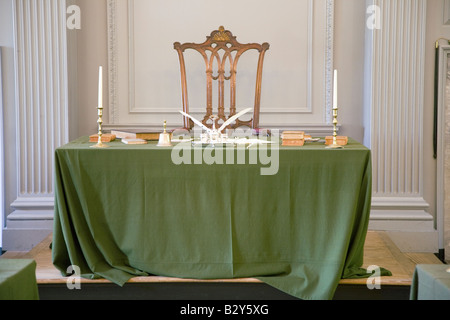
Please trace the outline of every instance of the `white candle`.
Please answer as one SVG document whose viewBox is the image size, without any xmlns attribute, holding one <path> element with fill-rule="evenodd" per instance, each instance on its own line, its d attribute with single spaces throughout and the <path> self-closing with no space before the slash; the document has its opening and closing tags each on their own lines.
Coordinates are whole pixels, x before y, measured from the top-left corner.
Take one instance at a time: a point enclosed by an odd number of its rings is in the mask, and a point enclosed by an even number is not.
<svg viewBox="0 0 450 320">
<path fill-rule="evenodd" d="M 102 66 L 100 66 L 99 69 L 99 86 L 98 91 L 99 89 L 98 96 L 98 107 L 101 108 L 103 107 L 103 77 Z"/>
<path fill-rule="evenodd" d="M 337 109 L 338 107 L 338 94 L 337 75 L 337 70 L 335 70 L 334 73 L 334 81 L 333 98 L 333 109 Z"/>
</svg>

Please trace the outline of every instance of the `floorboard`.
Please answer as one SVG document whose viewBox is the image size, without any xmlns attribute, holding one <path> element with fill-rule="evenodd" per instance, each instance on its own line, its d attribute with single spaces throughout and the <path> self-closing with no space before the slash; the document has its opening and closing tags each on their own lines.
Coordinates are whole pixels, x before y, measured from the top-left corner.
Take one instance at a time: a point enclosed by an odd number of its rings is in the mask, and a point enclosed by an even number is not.
<svg viewBox="0 0 450 320">
<path fill-rule="evenodd" d="M 216 295 L 217 292 L 226 293 L 229 287 L 228 294 L 237 299 L 247 299 L 245 297 L 279 299 L 289 299 L 289 296 L 269 287 L 260 281 L 252 278 L 236 279 L 200 280 L 171 278 L 155 276 L 133 278 L 122 288 L 117 287 L 107 280 L 101 279 L 95 280 L 81 279 L 81 285 L 92 288 L 92 290 L 83 290 L 82 295 L 76 297 L 74 289 L 67 297 L 76 299 L 103 296 L 108 292 L 108 297 L 125 296 L 135 299 L 141 297 L 149 297 L 141 294 L 148 291 L 147 284 L 152 284 L 153 292 L 152 296 L 161 298 L 174 297 L 174 290 L 182 300 L 184 296 L 190 299 L 194 298 L 203 299 L 219 299 L 220 295 Z M 367 286 L 367 279 L 349 279 L 341 280 L 336 295 L 336 299 L 351 299 L 353 296 L 363 300 L 366 293 L 368 299 L 385 299 L 389 296 L 394 299 L 401 298 L 407 298 L 416 264 L 438 264 L 442 263 L 433 253 L 402 253 L 384 232 L 369 231 L 366 238 L 363 268 L 366 268 L 373 265 L 385 268 L 393 272 L 391 277 L 381 277 L 381 287 L 385 290 L 369 290 Z M 38 284 L 45 292 L 44 296 L 48 298 L 60 298 L 61 287 L 66 287 L 67 281 L 53 265 L 50 246 L 52 240 L 51 235 L 29 252 L 6 252 L 0 258 L 19 259 L 33 259 L 37 262 L 36 276 Z M 196 287 L 202 287 L 202 290 L 197 290 Z M 198 296 L 192 296 L 194 291 Z"/>
</svg>

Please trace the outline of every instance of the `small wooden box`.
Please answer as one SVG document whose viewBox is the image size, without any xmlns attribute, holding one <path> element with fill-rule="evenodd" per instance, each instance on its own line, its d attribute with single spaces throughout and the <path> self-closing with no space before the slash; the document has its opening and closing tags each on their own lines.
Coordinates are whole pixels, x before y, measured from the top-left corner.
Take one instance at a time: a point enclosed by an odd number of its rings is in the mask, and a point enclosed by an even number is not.
<svg viewBox="0 0 450 320">
<path fill-rule="evenodd" d="M 348 137 L 344 136 L 338 136 L 337 139 L 337 144 L 341 146 L 344 146 L 348 144 Z M 328 145 L 332 145 L 333 143 L 333 138 L 332 136 L 328 136 L 324 139 L 326 140 L 325 144 Z"/>
<path fill-rule="evenodd" d="M 282 146 L 303 146 L 305 141 L 304 139 L 283 139 L 282 142 Z"/>
<path fill-rule="evenodd" d="M 304 139 L 305 135 L 306 134 L 302 131 L 284 131 L 281 136 L 283 140 L 286 139 L 286 140 L 290 139 L 294 139 L 299 140 Z"/>
<path fill-rule="evenodd" d="M 284 131 L 282 134 L 282 146 L 303 146 L 305 141 L 305 135 L 303 131 Z"/>
<path fill-rule="evenodd" d="M 116 138 L 116 136 L 112 134 L 102 134 L 102 142 L 110 142 L 115 140 Z M 93 134 L 95 135 L 91 135 L 89 141 L 92 142 L 98 142 L 98 134 Z"/>
</svg>

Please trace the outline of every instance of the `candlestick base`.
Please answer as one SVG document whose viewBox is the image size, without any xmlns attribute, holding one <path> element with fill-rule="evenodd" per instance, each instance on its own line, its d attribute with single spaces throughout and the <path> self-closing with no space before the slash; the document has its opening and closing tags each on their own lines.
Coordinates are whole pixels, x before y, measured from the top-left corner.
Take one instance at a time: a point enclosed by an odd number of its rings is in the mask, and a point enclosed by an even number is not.
<svg viewBox="0 0 450 320">
<path fill-rule="evenodd" d="M 101 142 L 99 143 L 98 143 L 95 145 L 91 146 L 91 148 L 106 148 L 110 147 L 108 145 Z"/>
<path fill-rule="evenodd" d="M 344 147 L 340 145 L 336 144 L 333 144 L 328 146 L 327 145 L 326 149 L 343 149 Z"/>
</svg>

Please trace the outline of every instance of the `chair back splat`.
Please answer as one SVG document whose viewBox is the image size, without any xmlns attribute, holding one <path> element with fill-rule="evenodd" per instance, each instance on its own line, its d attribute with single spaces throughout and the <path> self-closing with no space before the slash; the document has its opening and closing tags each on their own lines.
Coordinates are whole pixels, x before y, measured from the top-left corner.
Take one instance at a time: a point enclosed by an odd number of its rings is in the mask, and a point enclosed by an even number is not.
<svg viewBox="0 0 450 320">
<path fill-rule="evenodd" d="M 207 127 L 211 128 L 214 120 L 217 129 L 224 122 L 236 114 L 236 82 L 237 68 L 239 60 L 244 53 L 250 50 L 257 50 L 259 54 L 256 77 L 255 97 L 253 109 L 253 116 L 251 120 L 247 121 L 242 121 L 238 119 L 235 123 L 230 125 L 227 129 L 233 129 L 242 126 L 246 126 L 253 129 L 258 129 L 259 123 L 262 75 L 264 58 L 266 52 L 270 46 L 268 43 L 258 44 L 256 43 L 244 44 L 239 43 L 230 31 L 226 30 L 222 26 L 217 30 L 213 31 L 204 43 L 187 43 L 181 44 L 178 42 L 174 42 L 174 48 L 178 53 L 180 63 L 182 96 L 183 111 L 189 115 L 189 109 L 185 62 L 184 55 L 185 50 L 190 49 L 198 51 L 204 58 L 206 69 L 206 113 L 202 122 Z M 218 109 L 217 114 L 213 114 L 213 81 L 217 81 L 218 85 Z M 225 112 L 225 100 L 224 95 L 226 81 L 229 81 L 230 103 L 228 115 Z M 185 128 L 191 130 L 195 124 L 188 118 L 183 115 L 183 124 Z M 215 64 L 217 67 L 217 74 L 214 69 Z M 227 74 L 227 67 L 230 68 Z"/>
</svg>

